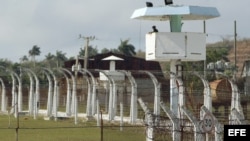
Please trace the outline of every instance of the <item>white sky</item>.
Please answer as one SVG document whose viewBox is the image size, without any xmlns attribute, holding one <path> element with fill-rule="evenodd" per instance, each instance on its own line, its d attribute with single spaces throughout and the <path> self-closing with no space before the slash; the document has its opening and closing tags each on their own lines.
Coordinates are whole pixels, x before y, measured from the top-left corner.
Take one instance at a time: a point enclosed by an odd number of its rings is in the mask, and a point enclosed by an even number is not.
<svg viewBox="0 0 250 141">
<path fill-rule="evenodd" d="M 39 45 L 41 52 L 39 59 L 44 59 L 48 53 L 55 54 L 56 50 L 61 51 L 68 57 L 76 56 L 85 43 L 83 39 L 78 39 L 80 33 L 83 36 L 95 36 L 96 40 L 91 41 L 90 45 L 97 47 L 99 51 L 104 48 L 117 48 L 121 40 L 131 39 L 129 43 L 134 45 L 138 51 L 138 49 L 144 50 L 145 46 L 145 34 L 150 31 L 152 25 L 156 25 L 159 31 L 169 32 L 169 25 L 168 21 L 163 22 L 153 21 L 147 21 L 131 19 L 130 18 L 134 10 L 145 7 L 145 1 L 151 1 L 155 5 L 165 5 L 163 0 L 103 0 L 0 0 L 0 58 L 7 59 L 16 62 L 25 55 L 28 55 L 28 51 L 35 45 Z M 234 22 L 236 19 L 237 25 L 237 32 L 238 38 L 250 38 L 250 13 L 250 0 L 173 0 L 174 4 L 183 5 L 201 6 L 216 7 L 220 13 L 220 17 L 206 21 L 206 30 L 208 34 L 207 42 L 214 42 L 226 38 L 233 38 L 234 30 Z M 182 31 L 197 32 L 203 32 L 203 21 L 184 21 Z"/>
</svg>

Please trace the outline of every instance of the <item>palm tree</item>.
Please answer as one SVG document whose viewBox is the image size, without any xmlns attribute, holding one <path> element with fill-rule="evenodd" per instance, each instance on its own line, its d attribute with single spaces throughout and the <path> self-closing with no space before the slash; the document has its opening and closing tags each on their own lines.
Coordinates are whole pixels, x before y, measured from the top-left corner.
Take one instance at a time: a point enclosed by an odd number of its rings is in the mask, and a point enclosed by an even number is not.
<svg viewBox="0 0 250 141">
<path fill-rule="evenodd" d="M 118 50 L 121 51 L 119 52 L 127 56 L 131 56 L 136 55 L 135 48 L 132 44 L 128 44 L 129 40 L 129 39 L 125 40 L 121 40 L 121 44 L 118 46 Z"/>
<path fill-rule="evenodd" d="M 45 62 L 48 64 L 49 68 L 55 63 L 55 55 L 54 55 L 50 53 L 49 52 L 46 56 L 45 54 Z"/>
<path fill-rule="evenodd" d="M 30 51 L 29 49 L 29 56 L 31 56 L 31 60 L 34 61 L 35 61 L 35 56 L 39 56 L 41 52 L 40 49 L 41 48 L 36 45 L 34 45 Z"/>
<path fill-rule="evenodd" d="M 28 61 L 28 58 L 25 54 L 24 56 L 20 58 L 20 62 L 22 62 L 20 63 Z"/>
<path fill-rule="evenodd" d="M 58 51 L 57 49 L 56 53 L 55 58 L 57 62 L 57 67 L 61 67 L 63 62 L 67 60 L 66 53 L 62 53 L 62 51 Z"/>
<path fill-rule="evenodd" d="M 31 61 L 33 61 L 34 62 L 34 66 L 35 68 L 35 56 L 39 56 L 41 52 L 40 49 L 41 48 L 36 45 L 34 45 L 30 51 L 29 49 L 29 56 L 31 57 Z"/>
<path fill-rule="evenodd" d="M 45 54 L 45 59 L 49 61 L 53 60 L 55 57 L 53 54 L 49 53 L 46 55 Z"/>
</svg>

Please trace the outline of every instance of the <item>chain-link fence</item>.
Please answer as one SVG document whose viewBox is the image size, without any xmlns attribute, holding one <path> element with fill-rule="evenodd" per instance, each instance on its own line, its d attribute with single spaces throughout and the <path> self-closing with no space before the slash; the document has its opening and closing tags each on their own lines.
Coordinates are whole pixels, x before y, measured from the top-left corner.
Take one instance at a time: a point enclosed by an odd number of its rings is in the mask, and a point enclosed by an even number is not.
<svg viewBox="0 0 250 141">
<path fill-rule="evenodd" d="M 97 107 L 102 111 L 103 119 L 107 121 L 103 128 L 104 130 L 103 136 L 108 138 L 103 140 L 116 140 L 112 137 L 127 130 L 126 134 L 133 136 L 138 134 L 144 140 L 148 134 L 145 133 L 150 126 L 145 123 L 145 113 L 138 103 L 136 108 L 137 114 L 136 124 L 130 124 L 131 118 L 132 96 L 136 93 L 137 98 L 142 98 L 147 107 L 152 111 L 154 111 L 155 93 L 159 93 L 160 100 L 170 107 L 170 72 L 142 71 L 130 71 L 129 74 L 124 74 L 124 80 L 115 80 L 114 82 L 101 80 L 97 77 L 95 86 L 96 90 L 96 100 L 98 100 L 99 105 L 92 105 L 93 114 L 96 119 L 98 114 Z M 230 107 L 232 95 L 232 89 L 227 79 L 222 77 L 219 81 L 210 82 L 210 86 L 212 103 L 212 113 L 218 120 L 222 124 L 228 124 L 229 122 Z M 183 81 L 185 106 L 192 114 L 195 118 L 199 120 L 201 119 L 200 115 L 201 107 L 204 102 L 204 90 L 205 86 L 200 78 L 192 72 L 182 72 L 181 80 Z M 87 110 L 88 90 L 91 83 L 88 79 L 90 76 L 79 75 L 77 80 L 76 89 L 77 97 L 79 122 L 78 123 L 81 127 L 77 126 L 74 133 L 76 133 L 83 128 L 98 129 L 98 131 L 92 131 L 95 132 L 99 132 L 100 127 L 92 126 L 85 126 L 81 124 L 88 124 L 84 118 Z M 154 140 L 172 140 L 172 134 L 174 130 L 172 121 L 161 108 L 160 115 L 155 115 L 155 119 L 158 119 L 159 123 L 153 127 L 154 131 Z M 181 115 L 182 118 L 175 119 L 181 123 L 180 130 L 176 131 L 181 135 L 180 139 L 183 141 L 194 140 L 195 136 L 204 136 L 204 132 L 196 133 L 194 125 L 188 119 L 185 115 Z M 76 128 L 71 126 L 62 127 L 58 125 L 61 123 L 60 118 L 55 127 L 38 129 L 38 127 L 25 127 L 20 126 L 20 135 L 24 131 L 34 131 L 38 138 L 46 140 L 44 135 L 40 135 L 44 129 L 49 130 L 53 134 L 61 134 L 56 130 L 64 130 L 63 134 L 68 136 L 68 140 L 72 139 L 73 134 L 67 132 L 71 132 L 69 128 Z M 65 79 L 62 75 L 58 75 L 58 112 L 66 113 L 67 95 L 67 84 Z M 46 112 L 48 101 L 48 85 L 45 79 L 40 85 L 40 91 L 39 110 Z M 249 99 L 248 95 L 244 95 L 244 91 L 240 90 L 239 93 L 241 97 L 243 110 L 246 120 L 249 121 L 249 108 L 248 110 Z M 24 85 L 22 90 L 23 96 L 23 111 L 29 111 L 29 85 Z M 7 97 L 6 103 L 9 112 L 12 104 L 11 84 L 6 85 Z M 113 118 L 111 121 L 103 115 L 109 115 L 110 109 L 110 97 L 111 91 L 116 97 L 113 103 Z M 11 120 L 5 120 L 2 129 L 4 132 L 9 131 L 14 133 L 15 126 L 11 123 Z M 215 132 L 214 128 L 209 132 L 207 132 L 207 136 L 210 140 L 214 140 Z M 32 115 L 21 117 L 23 120 L 20 124 L 33 120 Z M 72 116 L 68 120 L 69 124 L 75 125 Z M 109 133 L 105 133 L 105 129 L 113 131 Z M 12 119 L 13 114 L 6 118 Z M 129 79 L 130 74 L 134 80 Z M 70 81 L 70 85 L 73 86 L 72 81 Z M 99 73 L 94 72 L 94 76 Z M 217 134 L 223 134 L 223 131 Z M 111 90 L 111 83 L 113 83 Z M 124 123 L 119 122 L 123 120 Z M 199 73 L 202 75 L 203 72 Z"/>
</svg>

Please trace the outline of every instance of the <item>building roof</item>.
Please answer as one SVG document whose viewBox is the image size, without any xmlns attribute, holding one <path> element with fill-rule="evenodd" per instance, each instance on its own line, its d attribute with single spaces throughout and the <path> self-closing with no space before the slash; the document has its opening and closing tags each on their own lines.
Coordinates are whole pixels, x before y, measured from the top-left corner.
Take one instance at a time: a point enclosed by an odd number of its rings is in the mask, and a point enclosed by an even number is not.
<svg viewBox="0 0 250 141">
<path fill-rule="evenodd" d="M 111 60 L 115 61 L 120 60 L 124 60 L 124 59 L 117 57 L 113 55 L 110 56 L 102 59 L 103 60 Z"/>
<path fill-rule="evenodd" d="M 94 56 L 90 56 L 88 60 L 88 69 L 94 69 L 109 70 L 109 65 L 111 60 L 114 60 L 116 63 L 116 70 L 146 70 L 157 71 L 161 71 L 161 68 L 159 62 L 153 61 L 147 61 L 144 59 L 136 57 L 131 56 L 127 56 L 120 54 L 109 52 L 108 53 L 100 54 L 98 54 Z M 70 68 L 75 64 L 76 60 L 69 60 L 64 63 L 64 65 L 66 68 Z M 84 59 L 79 59 L 79 63 L 82 65 L 80 66 L 84 66 Z"/>
<path fill-rule="evenodd" d="M 182 20 L 203 20 L 219 17 L 220 15 L 218 11 L 215 7 L 207 7 L 195 6 L 175 5 L 165 5 L 167 6 L 162 6 L 146 7 L 135 10 L 132 16 L 131 17 L 132 19 L 136 19 L 153 20 L 162 21 L 169 20 L 169 17 L 172 15 L 180 15 L 182 18 Z"/>
</svg>

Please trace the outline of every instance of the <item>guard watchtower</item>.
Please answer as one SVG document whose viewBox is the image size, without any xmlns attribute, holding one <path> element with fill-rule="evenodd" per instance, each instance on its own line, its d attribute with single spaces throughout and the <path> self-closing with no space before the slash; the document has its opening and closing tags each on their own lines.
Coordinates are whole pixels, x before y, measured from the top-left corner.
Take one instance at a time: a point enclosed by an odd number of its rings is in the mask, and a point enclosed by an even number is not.
<svg viewBox="0 0 250 141">
<path fill-rule="evenodd" d="M 131 17 L 133 19 L 145 20 L 158 21 L 170 21 L 170 26 L 171 32 L 162 32 L 150 33 L 146 34 L 146 60 L 163 61 L 170 61 L 170 71 L 176 74 L 176 66 L 182 61 L 200 61 L 206 59 L 206 37 L 205 33 L 181 32 L 182 20 L 205 20 L 215 18 L 220 16 L 220 15 L 216 8 L 212 7 L 190 6 L 172 4 L 174 3 L 170 0 L 162 6 L 154 6 L 148 3 L 146 7 L 138 9 L 134 11 Z M 176 91 L 176 84 L 171 76 L 170 85 L 170 107 L 171 111 L 178 115 L 178 104 L 179 100 L 178 95 Z"/>
</svg>

